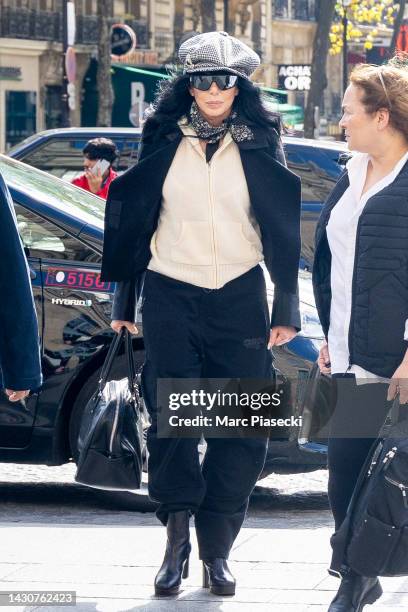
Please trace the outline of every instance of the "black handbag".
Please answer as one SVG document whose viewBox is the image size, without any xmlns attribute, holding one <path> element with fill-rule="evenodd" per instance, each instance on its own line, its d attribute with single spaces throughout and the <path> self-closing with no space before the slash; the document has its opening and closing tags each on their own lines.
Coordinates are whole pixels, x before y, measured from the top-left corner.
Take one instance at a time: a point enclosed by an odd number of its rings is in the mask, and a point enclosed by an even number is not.
<svg viewBox="0 0 408 612">
<path fill-rule="evenodd" d="M 130 333 L 123 327 L 112 342 L 103 365 L 97 390 L 86 406 L 81 422 L 78 442 L 79 456 L 75 478 L 76 482 L 89 486 L 107 490 L 130 491 L 139 489 L 141 485 L 144 445 L 144 431 L 149 424 L 142 406 L 137 382 Z M 125 341 L 128 370 L 128 379 L 107 381 L 112 365 L 120 347 L 123 337 Z"/>
<path fill-rule="evenodd" d="M 345 519 L 339 529 L 332 537 L 333 556 L 330 573 L 341 573 L 349 568 L 364 576 L 408 576 L 408 423 L 406 419 L 393 424 L 385 437 L 379 438 L 373 445 L 365 464 L 360 473 Z M 403 405 L 401 413 L 408 409 Z M 393 408 L 399 408 L 396 401 Z"/>
</svg>

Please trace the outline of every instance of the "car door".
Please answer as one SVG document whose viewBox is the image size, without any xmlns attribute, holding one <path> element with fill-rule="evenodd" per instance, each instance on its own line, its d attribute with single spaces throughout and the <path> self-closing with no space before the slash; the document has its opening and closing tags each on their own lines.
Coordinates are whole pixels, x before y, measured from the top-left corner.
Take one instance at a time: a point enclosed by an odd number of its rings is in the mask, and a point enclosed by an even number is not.
<svg viewBox="0 0 408 612">
<path fill-rule="evenodd" d="M 3 391 L 0 395 L 0 447 L 5 448 L 24 448 L 29 442 L 35 417 L 38 395 L 32 393 L 24 402 L 10 402 Z M 42 281 L 40 261 L 37 257 L 28 256 L 28 260 L 35 304 L 38 320 L 39 331 L 41 335 L 43 318 L 42 297 Z M 16 217 L 19 230 L 21 230 L 21 218 Z M 17 310 L 15 314 L 17 321 L 19 314 Z M 30 255 L 26 248 L 26 255 Z M 14 270 L 10 270 L 11 275 Z"/>
<path fill-rule="evenodd" d="M 100 282 L 100 255 L 92 249 L 55 223 L 24 207 L 17 205 L 16 212 L 22 239 L 25 247 L 29 252 L 30 261 L 37 259 L 42 281 L 42 362 L 44 381 L 41 393 L 42 414 L 38 414 L 34 425 L 41 427 L 52 427 L 55 422 L 57 410 L 69 382 L 87 360 L 93 356 L 109 342 L 113 333 L 109 326 L 109 318 L 113 284 Z"/>
</svg>

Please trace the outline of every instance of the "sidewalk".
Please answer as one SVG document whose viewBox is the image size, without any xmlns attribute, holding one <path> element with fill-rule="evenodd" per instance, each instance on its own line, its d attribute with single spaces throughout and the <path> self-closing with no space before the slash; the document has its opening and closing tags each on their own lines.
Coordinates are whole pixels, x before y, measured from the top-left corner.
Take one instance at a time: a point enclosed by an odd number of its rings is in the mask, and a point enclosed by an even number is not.
<svg viewBox="0 0 408 612">
<path fill-rule="evenodd" d="M 153 596 L 152 584 L 164 551 L 165 532 L 153 515 L 125 512 L 88 514 L 86 522 L 71 514 L 51 517 L 11 518 L 0 523 L 1 532 L 0 591 L 15 590 L 75 590 L 77 594 L 77 607 L 46 606 L 6 607 L 11 610 L 42 610 L 46 612 L 74 609 L 84 611 L 138 610 L 143 612 L 200 611 L 302 612 L 306 611 L 325 612 L 339 583 L 337 579 L 328 576 L 326 569 L 330 556 L 329 539 L 332 527 L 330 511 L 325 510 L 261 512 L 259 516 L 249 516 L 231 554 L 231 567 L 239 585 L 234 598 L 221 598 L 211 595 L 200 587 L 201 576 L 194 531 L 192 527 L 193 549 L 190 562 L 190 575 L 177 598 L 157 599 Z M 382 579 L 385 594 L 381 600 L 365 610 L 388 612 L 408 609 L 408 578 Z"/>
</svg>

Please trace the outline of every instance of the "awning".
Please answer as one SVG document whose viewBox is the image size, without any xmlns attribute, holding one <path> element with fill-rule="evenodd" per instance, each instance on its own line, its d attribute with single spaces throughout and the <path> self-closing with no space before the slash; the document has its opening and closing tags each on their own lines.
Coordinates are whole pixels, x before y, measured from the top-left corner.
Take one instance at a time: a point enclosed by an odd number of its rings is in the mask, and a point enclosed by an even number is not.
<svg viewBox="0 0 408 612">
<path fill-rule="evenodd" d="M 285 104 L 281 104 L 273 102 L 269 105 L 272 110 L 278 112 L 282 115 L 282 120 L 285 125 L 289 127 L 293 127 L 298 124 L 303 124 L 304 120 L 304 111 L 303 107 L 295 105 Z"/>
<path fill-rule="evenodd" d="M 130 126 L 132 125 L 129 119 L 129 110 L 135 103 L 136 91 L 131 92 L 132 87 L 131 83 L 139 83 L 143 91 L 143 104 L 148 104 L 153 101 L 157 90 L 157 84 L 159 80 L 173 78 L 167 72 L 165 67 L 152 70 L 147 68 L 141 68 L 125 64 L 115 63 L 112 66 L 112 81 L 115 92 L 115 100 L 112 117 L 112 122 L 114 126 Z M 260 87 L 261 90 L 272 98 L 271 103 L 272 109 L 282 113 L 284 122 L 292 125 L 303 121 L 303 108 L 286 104 L 288 93 L 287 91 L 268 87 Z M 299 121 L 293 121 L 294 114 L 298 115 L 302 112 L 302 119 Z"/>
<path fill-rule="evenodd" d="M 167 69 L 163 67 L 162 71 L 166 70 L 166 72 L 161 72 L 161 67 L 156 70 L 147 70 L 144 68 L 138 68 L 135 66 L 129 66 L 129 64 L 119 64 L 115 63 L 117 64 L 112 64 L 112 68 L 120 68 L 123 70 L 127 70 L 130 72 L 134 72 L 137 74 L 143 74 L 143 75 L 155 77 L 159 79 L 171 79 L 171 75 L 167 74 Z M 283 97 L 287 100 L 288 96 L 288 92 L 283 89 L 276 89 L 273 87 L 265 87 L 261 86 L 260 88 L 267 93 L 277 97 Z"/>
<path fill-rule="evenodd" d="M 163 78 L 168 79 L 173 78 L 166 72 L 160 72 L 160 68 L 157 70 L 152 70 L 144 69 L 129 65 L 125 64 L 115 63 L 111 67 L 121 69 L 138 74 L 152 77 L 157 78 Z M 288 93 L 286 90 L 283 90 L 264 86 L 260 86 L 260 89 L 266 93 L 272 95 L 278 99 L 278 101 L 283 103 L 287 101 Z M 166 70 L 165 68 L 162 70 Z"/>
<path fill-rule="evenodd" d="M 264 92 L 274 97 L 281 103 L 286 103 L 288 98 L 288 91 L 269 87 L 263 86 L 259 88 Z"/>
<path fill-rule="evenodd" d="M 171 77 L 170 75 L 162 73 L 158 71 L 143 69 L 128 65 L 119 63 L 115 63 L 111 65 L 113 69 L 121 69 L 125 70 L 142 75 L 148 76 L 156 78 L 163 78 L 170 79 Z"/>
</svg>

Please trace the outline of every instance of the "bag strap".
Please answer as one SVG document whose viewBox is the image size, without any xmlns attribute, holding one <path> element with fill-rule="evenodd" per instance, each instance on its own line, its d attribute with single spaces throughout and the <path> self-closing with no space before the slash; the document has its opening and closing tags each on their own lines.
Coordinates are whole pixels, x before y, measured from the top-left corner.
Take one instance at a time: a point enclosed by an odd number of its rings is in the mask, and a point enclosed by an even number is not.
<svg viewBox="0 0 408 612">
<path fill-rule="evenodd" d="M 99 382 L 99 390 L 101 393 L 106 383 L 115 359 L 119 351 L 123 337 L 125 340 L 125 348 L 127 364 L 128 374 L 129 389 L 132 394 L 135 390 L 136 378 L 137 374 L 141 371 L 142 367 L 136 373 L 131 334 L 124 325 L 119 332 L 115 336 L 111 343 L 103 365 L 101 371 Z"/>
<path fill-rule="evenodd" d="M 128 372 L 129 391 L 134 394 L 136 382 L 136 371 L 133 351 L 132 340 L 131 335 L 126 328 L 126 353 Z"/>
<path fill-rule="evenodd" d="M 118 354 L 122 339 L 124 337 L 125 331 L 127 331 L 125 327 L 122 327 L 118 334 L 117 332 L 114 338 L 112 341 L 102 367 L 99 382 L 99 391 L 102 391 L 105 386 L 113 364 L 115 358 Z"/>
<path fill-rule="evenodd" d="M 408 418 L 406 406 L 401 407 L 400 401 L 399 390 L 394 399 L 393 403 L 382 428 L 381 432 L 385 440 L 389 440 L 392 442 L 399 439 L 408 437 Z"/>
</svg>

